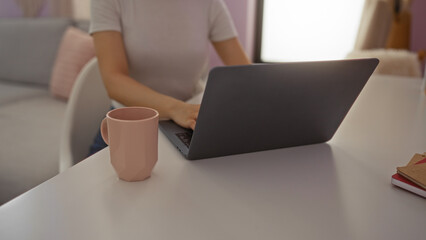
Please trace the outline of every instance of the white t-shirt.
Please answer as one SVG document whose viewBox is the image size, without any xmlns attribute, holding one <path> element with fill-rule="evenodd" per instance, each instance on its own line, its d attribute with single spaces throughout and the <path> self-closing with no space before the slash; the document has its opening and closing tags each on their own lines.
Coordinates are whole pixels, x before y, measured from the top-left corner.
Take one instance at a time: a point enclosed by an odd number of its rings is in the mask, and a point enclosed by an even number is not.
<svg viewBox="0 0 426 240">
<path fill-rule="evenodd" d="M 91 20 L 90 33 L 109 30 L 118 31 L 122 33 L 129 65 L 130 76 L 147 86 L 161 93 L 183 100 L 191 98 L 196 91 L 197 85 L 200 79 L 204 79 L 208 73 L 208 61 L 209 41 L 222 41 L 238 36 L 223 0 L 91 0 Z"/>
</svg>

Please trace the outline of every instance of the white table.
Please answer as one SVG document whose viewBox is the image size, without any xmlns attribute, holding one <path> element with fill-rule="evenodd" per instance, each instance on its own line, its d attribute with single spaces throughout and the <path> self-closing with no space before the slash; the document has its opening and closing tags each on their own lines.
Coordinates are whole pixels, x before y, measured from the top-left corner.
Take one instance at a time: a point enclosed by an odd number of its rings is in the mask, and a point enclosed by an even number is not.
<svg viewBox="0 0 426 240">
<path fill-rule="evenodd" d="M 109 162 L 108 150 L 104 150 L 6 204 L 0 208 L 0 239 L 208 239 L 384 239 L 426 239 L 426 199 L 392 186 L 390 180 L 397 166 L 405 165 L 414 153 L 426 151 L 426 98 L 420 89 L 421 79 L 376 76 L 371 79 L 331 141 L 323 144 L 283 149 L 195 161 L 186 161 L 163 135 L 159 136 L 159 161 L 150 179 L 143 182 L 129 183 L 118 180 Z"/>
</svg>

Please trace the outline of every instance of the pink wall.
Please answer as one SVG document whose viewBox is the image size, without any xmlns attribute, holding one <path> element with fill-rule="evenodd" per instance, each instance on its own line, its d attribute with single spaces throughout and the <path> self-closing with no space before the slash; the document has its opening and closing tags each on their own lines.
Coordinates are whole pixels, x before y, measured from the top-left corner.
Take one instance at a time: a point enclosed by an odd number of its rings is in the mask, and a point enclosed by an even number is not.
<svg viewBox="0 0 426 240">
<path fill-rule="evenodd" d="M 414 0 L 412 6 L 411 10 L 412 14 L 411 38 L 411 49 L 414 51 L 420 50 L 422 49 L 426 50 L 426 1 L 424 0 Z"/>
<path fill-rule="evenodd" d="M 22 16 L 22 12 L 21 10 L 14 0 L 0 0 L 0 17 L 4 18 L 13 17 L 20 17 Z"/>
<path fill-rule="evenodd" d="M 411 50 L 413 51 L 426 50 L 426 1 L 424 0 L 414 0 L 412 6 L 411 10 L 412 14 L 411 37 Z M 423 71 L 425 71 L 425 67 L 423 64 Z"/>
<path fill-rule="evenodd" d="M 0 18 L 8 18 L 23 17 L 23 14 L 20 8 L 17 4 L 15 0 L 0 0 Z M 49 9 L 47 1 L 44 1 L 44 4 L 41 9 L 39 13 L 39 16 L 45 17 L 50 15 Z"/>
<path fill-rule="evenodd" d="M 254 44 L 254 11 L 253 4 L 257 1 L 253 0 L 224 0 L 230 12 L 237 30 L 239 39 L 247 54 L 252 57 L 253 48 Z M 215 52 L 213 48 L 210 49 L 211 53 L 210 62 L 211 67 L 223 65 L 221 61 Z"/>
</svg>

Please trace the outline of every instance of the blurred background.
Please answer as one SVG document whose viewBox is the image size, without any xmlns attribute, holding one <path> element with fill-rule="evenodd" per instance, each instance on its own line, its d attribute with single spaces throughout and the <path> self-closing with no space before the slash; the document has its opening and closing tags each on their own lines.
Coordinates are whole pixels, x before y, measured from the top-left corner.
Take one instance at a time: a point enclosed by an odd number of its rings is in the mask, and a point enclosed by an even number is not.
<svg viewBox="0 0 426 240">
<path fill-rule="evenodd" d="M 224 0 L 227 4 L 238 30 L 240 39 L 249 55 L 258 62 L 302 61 L 346 58 L 349 53 L 355 50 L 380 49 L 403 49 L 419 54 L 422 61 L 426 44 L 426 15 L 426 1 L 420 0 L 325 0 L 321 1 L 309 0 Z M 66 17 L 90 20 L 90 0 L 0 0 L 0 18 L 13 18 L 28 17 L 32 18 L 45 17 Z M 212 66 L 220 65 L 218 58 L 212 54 Z"/>
<path fill-rule="evenodd" d="M 61 134 L 67 102 L 74 82 L 81 70 L 94 56 L 93 42 L 87 33 L 90 19 L 90 0 L 0 0 L 0 204 L 4 203 L 59 173 L 59 153 Z M 367 57 L 378 57 L 381 62 L 375 73 L 416 78 L 419 82 L 424 73 L 426 41 L 426 0 L 228 0 L 224 0 L 234 20 L 241 41 L 248 55 L 256 62 L 308 61 Z M 211 67 L 221 65 L 219 58 L 211 50 Z"/>
</svg>

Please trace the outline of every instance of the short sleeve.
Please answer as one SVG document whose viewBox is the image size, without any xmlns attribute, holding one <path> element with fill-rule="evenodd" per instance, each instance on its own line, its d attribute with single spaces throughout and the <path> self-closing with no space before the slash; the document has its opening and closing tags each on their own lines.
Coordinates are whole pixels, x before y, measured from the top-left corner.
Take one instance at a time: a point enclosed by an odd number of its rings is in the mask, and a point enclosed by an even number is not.
<svg viewBox="0 0 426 240">
<path fill-rule="evenodd" d="M 121 32 L 121 28 L 120 11 L 118 2 L 115 0 L 91 0 L 91 20 L 89 33 L 92 34 L 96 32 L 103 31 L 117 31 Z"/>
<path fill-rule="evenodd" d="M 209 15 L 209 39 L 214 42 L 226 40 L 237 36 L 237 33 L 231 17 L 229 12 L 223 0 L 212 0 Z"/>
</svg>

